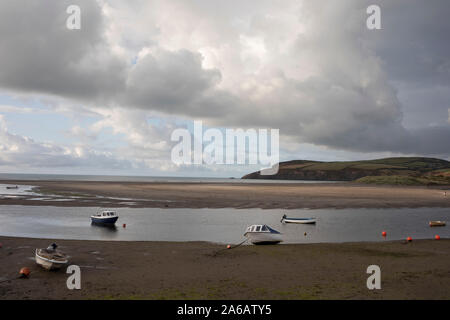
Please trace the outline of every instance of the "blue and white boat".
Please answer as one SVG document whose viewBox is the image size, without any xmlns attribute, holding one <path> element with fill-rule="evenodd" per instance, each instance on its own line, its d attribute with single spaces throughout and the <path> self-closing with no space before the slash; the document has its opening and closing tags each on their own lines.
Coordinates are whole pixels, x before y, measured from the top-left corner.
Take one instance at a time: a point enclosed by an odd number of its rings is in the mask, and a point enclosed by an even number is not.
<svg viewBox="0 0 450 320">
<path fill-rule="evenodd" d="M 285 215 L 284 214 L 281 220 L 282 223 L 288 223 L 305 224 L 315 224 L 317 220 L 316 218 L 289 218 Z"/>
<path fill-rule="evenodd" d="M 275 244 L 283 241 L 282 238 L 281 233 L 277 231 L 266 225 L 254 225 L 247 227 L 246 231 L 243 235 L 246 237 L 254 244 Z"/>
<path fill-rule="evenodd" d="M 106 210 L 101 212 L 97 212 L 96 214 L 91 216 L 91 219 L 92 223 L 97 224 L 114 225 L 118 219 L 119 218 L 116 212 L 110 210 Z"/>
</svg>

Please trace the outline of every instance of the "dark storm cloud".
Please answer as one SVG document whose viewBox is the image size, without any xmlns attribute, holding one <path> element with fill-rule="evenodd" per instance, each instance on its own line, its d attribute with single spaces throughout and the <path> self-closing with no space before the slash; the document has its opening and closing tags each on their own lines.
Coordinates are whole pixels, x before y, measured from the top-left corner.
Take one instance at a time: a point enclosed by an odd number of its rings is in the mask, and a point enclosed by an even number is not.
<svg viewBox="0 0 450 320">
<path fill-rule="evenodd" d="M 21 1 L 0 2 L 0 87 L 26 92 L 49 93 L 63 97 L 126 108 L 135 108 L 206 120 L 210 123 L 228 127 L 268 127 L 281 129 L 281 134 L 293 137 L 298 141 L 355 151 L 388 151 L 408 153 L 450 155 L 450 133 L 448 129 L 449 87 L 450 83 L 449 2 L 440 0 L 422 1 L 416 0 L 376 1 L 286 1 L 283 7 L 273 2 L 239 1 L 222 2 L 220 14 L 210 0 L 203 4 L 199 15 L 199 2 L 153 2 L 147 5 L 159 4 L 157 13 L 148 20 L 157 19 L 161 16 L 173 18 L 168 22 L 161 20 L 148 22 L 156 35 L 143 36 L 147 53 L 139 56 L 134 66 L 114 49 L 114 45 L 130 43 L 138 56 L 139 38 L 131 34 L 128 43 L 126 34 L 115 43 L 109 43 L 104 34 L 115 20 L 107 21 L 97 1 Z M 73 32 L 65 28 L 66 9 L 69 4 L 80 4 L 83 13 L 82 30 Z M 371 4 L 381 4 L 383 30 L 368 31 L 366 27 L 366 8 Z M 131 21 L 146 5 L 145 1 L 128 4 Z M 209 61 L 214 67 L 205 67 L 203 56 L 198 52 L 210 52 Z M 412 98 L 419 88 L 424 92 L 420 97 Z M 145 24 L 141 29 L 131 30 L 145 34 Z M 420 117 L 426 107 L 428 117 Z M 430 97 L 440 91 L 439 99 Z M 430 99 L 419 99 L 428 95 Z"/>
<path fill-rule="evenodd" d="M 448 38 L 450 31 L 449 17 L 450 13 L 450 2 L 445 0 L 432 0 L 428 1 L 418 0 L 397 0 L 395 1 L 373 1 L 379 4 L 382 9 L 382 30 L 376 32 L 366 31 L 364 39 L 367 45 L 381 57 L 385 64 L 385 69 L 391 80 L 413 83 L 419 86 L 426 85 L 450 85 L 450 42 Z"/>
<path fill-rule="evenodd" d="M 0 9 L 0 85 L 5 88 L 29 92 L 35 92 L 55 94 L 63 97 L 88 98 L 100 96 L 105 96 L 124 87 L 124 75 L 125 63 L 109 52 L 109 48 L 104 42 L 103 33 L 105 28 L 101 9 L 96 1 L 86 0 L 63 0 L 59 1 L 43 0 L 16 0 L 14 1 L 1 1 Z M 66 12 L 68 5 L 79 5 L 82 13 L 82 25 L 81 30 L 69 30 L 66 26 L 66 20 L 69 16 Z"/>
<path fill-rule="evenodd" d="M 158 110 L 170 114 L 172 113 L 193 116 L 200 116 L 217 115 L 225 112 L 225 108 L 217 108 L 213 105 L 208 106 L 204 106 L 206 100 L 208 100 L 208 91 L 220 81 L 221 75 L 218 70 L 206 70 L 202 68 L 202 58 L 200 54 L 195 54 L 187 50 L 182 50 L 174 52 L 170 52 L 165 50 L 160 50 L 153 54 L 148 54 L 138 61 L 136 65 L 130 72 L 124 99 L 125 104 L 137 106 L 144 109 Z"/>
</svg>

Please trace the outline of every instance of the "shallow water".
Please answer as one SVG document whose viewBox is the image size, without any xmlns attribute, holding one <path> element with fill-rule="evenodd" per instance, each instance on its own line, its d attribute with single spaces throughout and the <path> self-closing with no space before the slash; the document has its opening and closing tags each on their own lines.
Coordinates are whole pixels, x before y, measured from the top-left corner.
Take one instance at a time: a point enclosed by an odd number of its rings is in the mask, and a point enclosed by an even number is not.
<svg viewBox="0 0 450 320">
<path fill-rule="evenodd" d="M 11 198 L 15 196 L 32 195 L 37 195 L 36 193 L 32 192 L 32 190 L 33 186 L 25 185 L 18 185 L 4 184 L 0 184 L 0 197 L 9 197 Z M 7 189 L 7 187 L 13 187 L 16 186 L 19 188 L 10 189 Z"/>
<path fill-rule="evenodd" d="M 381 232 L 387 231 L 387 240 L 405 239 L 408 235 L 414 239 L 423 238 L 433 238 L 435 234 L 445 237 L 450 237 L 450 226 L 430 228 L 427 223 L 431 220 L 449 220 L 450 209 L 444 208 L 395 209 L 342 209 L 288 210 L 276 209 L 270 210 L 252 209 L 184 209 L 140 208 L 122 208 L 116 209 L 120 217 L 115 229 L 90 225 L 90 215 L 96 212 L 99 208 L 79 207 L 16 206 L 0 206 L 0 235 L 5 236 L 92 240 L 179 241 L 206 241 L 222 243 L 236 243 L 241 241 L 246 227 L 252 224 L 266 224 L 283 233 L 284 243 L 342 242 L 361 241 L 382 241 Z M 318 217 L 317 225 L 281 224 L 280 219 L 285 212 L 288 217 Z M 126 228 L 121 227 L 125 222 Z"/>
<path fill-rule="evenodd" d="M 242 183 L 247 184 L 256 183 L 254 184 L 263 183 L 334 183 L 339 181 L 290 180 L 257 179 L 224 178 L 198 177 L 175 177 L 153 176 L 123 176 L 101 175 L 75 175 L 53 174 L 16 174 L 0 173 L 0 180 L 34 180 L 38 181 L 43 180 L 66 181 L 94 181 L 105 182 L 109 181 L 122 182 L 146 182 L 187 183 Z"/>
</svg>

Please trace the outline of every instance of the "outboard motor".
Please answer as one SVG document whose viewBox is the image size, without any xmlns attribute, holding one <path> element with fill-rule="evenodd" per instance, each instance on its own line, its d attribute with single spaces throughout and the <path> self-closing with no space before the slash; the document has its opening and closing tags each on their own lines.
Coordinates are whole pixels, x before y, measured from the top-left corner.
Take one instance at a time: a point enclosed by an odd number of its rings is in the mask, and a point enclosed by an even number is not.
<svg viewBox="0 0 450 320">
<path fill-rule="evenodd" d="M 53 243 L 47 247 L 47 251 L 55 251 L 57 247 L 58 247 L 56 243 Z"/>
</svg>

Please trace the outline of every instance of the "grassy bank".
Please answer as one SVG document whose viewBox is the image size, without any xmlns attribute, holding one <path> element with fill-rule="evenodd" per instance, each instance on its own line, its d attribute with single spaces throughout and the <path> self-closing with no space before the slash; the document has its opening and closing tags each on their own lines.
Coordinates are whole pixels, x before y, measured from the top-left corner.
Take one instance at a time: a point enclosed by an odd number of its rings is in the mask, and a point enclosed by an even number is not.
<svg viewBox="0 0 450 320">
<path fill-rule="evenodd" d="M 270 179 L 293 180 L 344 181 L 355 181 L 359 183 L 378 184 L 415 186 L 416 185 L 450 185 L 450 162 L 441 159 L 418 157 L 397 157 L 372 160 L 352 161 L 328 162 L 301 160 L 294 160 L 280 163 L 278 173 L 270 176 L 262 175 L 258 172 L 251 173 L 243 177 L 243 179 Z"/>
<path fill-rule="evenodd" d="M 450 177 L 444 177 L 432 175 L 419 176 L 417 177 L 411 176 L 394 175 L 390 176 L 368 176 L 358 179 L 354 182 L 369 184 L 384 185 L 402 185 L 407 186 L 440 185 L 444 186 L 446 185 L 450 185 Z"/>
</svg>

